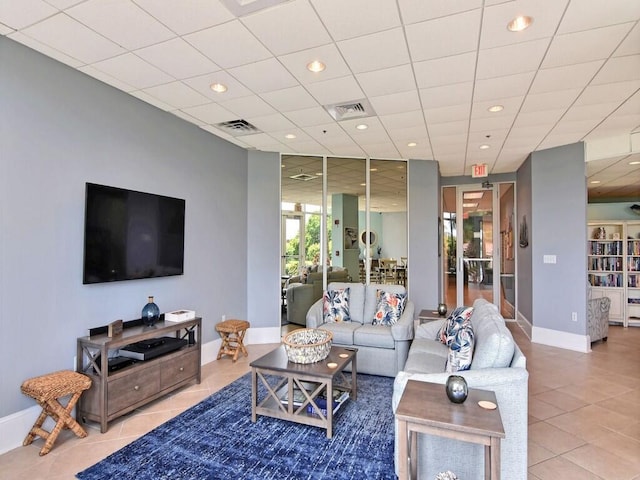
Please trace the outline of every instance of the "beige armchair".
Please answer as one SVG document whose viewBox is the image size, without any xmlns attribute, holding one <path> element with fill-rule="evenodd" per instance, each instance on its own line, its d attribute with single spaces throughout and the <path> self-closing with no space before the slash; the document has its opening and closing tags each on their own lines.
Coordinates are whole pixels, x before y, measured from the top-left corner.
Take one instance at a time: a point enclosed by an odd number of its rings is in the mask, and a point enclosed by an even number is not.
<svg viewBox="0 0 640 480">
<path fill-rule="evenodd" d="M 598 298 L 593 298 L 588 300 L 587 309 L 587 320 L 588 334 L 590 337 L 590 341 L 593 342 L 600 340 L 606 341 L 608 337 L 609 321 L 609 312 L 611 300 L 607 297 L 602 297 Z"/>
</svg>

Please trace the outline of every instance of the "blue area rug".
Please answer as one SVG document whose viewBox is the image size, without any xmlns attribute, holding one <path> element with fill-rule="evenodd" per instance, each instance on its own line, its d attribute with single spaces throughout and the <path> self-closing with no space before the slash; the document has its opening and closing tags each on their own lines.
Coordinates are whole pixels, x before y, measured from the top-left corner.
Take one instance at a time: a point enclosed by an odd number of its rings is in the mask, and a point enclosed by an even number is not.
<svg viewBox="0 0 640 480">
<path fill-rule="evenodd" d="M 80 480 L 141 480 L 276 479 L 281 480 L 292 479 L 395 479 L 394 466 L 394 418 L 391 405 L 393 378 L 359 374 L 357 401 L 349 400 L 341 406 L 334 419 L 333 439 L 327 439 L 324 429 L 261 416 L 255 424 L 251 422 L 251 378 L 248 374 L 91 467 L 77 474 Z"/>
</svg>

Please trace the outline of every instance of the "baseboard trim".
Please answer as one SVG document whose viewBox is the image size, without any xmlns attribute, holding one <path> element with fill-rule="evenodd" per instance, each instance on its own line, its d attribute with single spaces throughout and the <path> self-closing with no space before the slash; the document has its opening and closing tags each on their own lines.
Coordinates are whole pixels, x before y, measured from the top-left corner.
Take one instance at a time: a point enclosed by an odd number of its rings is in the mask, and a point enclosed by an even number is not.
<svg viewBox="0 0 640 480">
<path fill-rule="evenodd" d="M 576 334 L 533 326 L 531 341 L 535 343 L 586 353 L 591 352 L 590 345 L 589 336 Z"/>
</svg>

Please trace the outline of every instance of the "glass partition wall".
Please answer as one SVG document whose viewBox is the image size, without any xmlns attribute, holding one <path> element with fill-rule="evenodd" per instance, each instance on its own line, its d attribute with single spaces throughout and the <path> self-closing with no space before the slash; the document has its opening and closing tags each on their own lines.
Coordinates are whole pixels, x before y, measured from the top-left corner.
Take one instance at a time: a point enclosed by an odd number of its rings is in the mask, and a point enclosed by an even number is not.
<svg viewBox="0 0 640 480">
<path fill-rule="evenodd" d="M 297 276 L 304 269 L 311 269 L 319 265 L 326 265 L 333 269 L 347 269 L 353 282 L 371 283 L 382 281 L 406 283 L 408 263 L 407 252 L 406 161 L 372 160 L 361 158 L 318 157 L 282 155 L 282 277 Z M 392 259 L 396 264 L 391 276 L 383 278 L 381 274 L 380 259 Z M 321 229 L 323 216 L 327 223 Z M 323 205 L 326 205 L 326 215 L 323 215 Z M 323 187 L 327 192 L 323 197 Z"/>
</svg>

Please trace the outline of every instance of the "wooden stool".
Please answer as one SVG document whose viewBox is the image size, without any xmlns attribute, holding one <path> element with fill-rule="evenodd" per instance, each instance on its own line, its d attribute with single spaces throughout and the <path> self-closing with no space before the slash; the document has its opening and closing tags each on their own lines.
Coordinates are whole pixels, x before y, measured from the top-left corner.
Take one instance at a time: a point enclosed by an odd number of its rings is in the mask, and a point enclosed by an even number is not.
<svg viewBox="0 0 640 480">
<path fill-rule="evenodd" d="M 79 437 L 86 437 L 87 433 L 70 414 L 83 391 L 89 389 L 91 385 L 91 379 L 84 375 L 71 371 L 65 370 L 28 379 L 22 383 L 21 390 L 24 394 L 33 398 L 41 405 L 42 411 L 22 444 L 26 446 L 32 443 L 37 435 L 46 440 L 39 453 L 40 457 L 47 454 L 51 449 L 60 432 L 64 428 L 69 428 Z M 56 425 L 50 433 L 41 427 L 48 415 L 56 421 Z M 66 407 L 62 406 L 58 399 L 72 395 Z"/>
<path fill-rule="evenodd" d="M 243 343 L 244 336 L 247 330 L 250 326 L 249 322 L 244 320 L 230 319 L 216 324 L 215 329 L 221 335 L 222 343 L 216 359 L 220 359 L 224 355 L 232 355 L 234 363 L 236 361 L 239 354 L 241 351 L 245 356 L 249 355 Z"/>
</svg>

